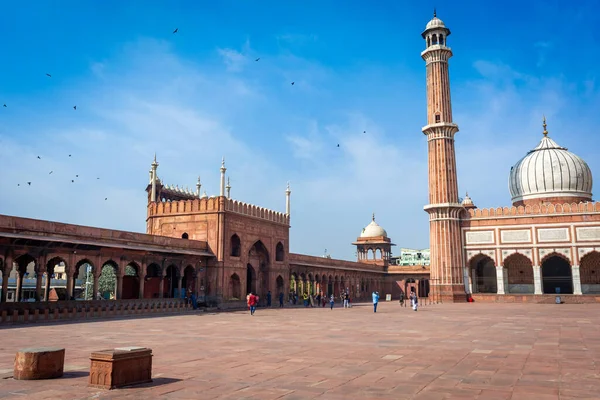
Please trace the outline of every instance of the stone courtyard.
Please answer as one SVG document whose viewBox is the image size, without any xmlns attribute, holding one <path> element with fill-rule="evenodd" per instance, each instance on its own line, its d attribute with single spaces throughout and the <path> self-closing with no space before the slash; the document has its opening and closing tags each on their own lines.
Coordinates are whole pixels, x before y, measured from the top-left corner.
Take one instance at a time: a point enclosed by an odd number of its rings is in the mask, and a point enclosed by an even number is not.
<svg viewBox="0 0 600 400">
<path fill-rule="evenodd" d="M 212 399 L 486 399 L 597 399 L 600 395 L 600 306 L 592 304 L 575 305 L 505 304 L 444 304 L 423 306 L 417 313 L 391 302 L 381 304 L 376 315 L 369 304 L 357 305 L 351 309 L 313 309 L 295 308 L 258 310 L 255 317 L 243 312 L 204 313 L 148 318 L 133 318 L 76 323 L 3 327 L 0 358 L 0 398 L 71 399 L 121 398 Z M 124 346 L 145 346 L 153 349 L 153 382 L 135 387 L 107 391 L 87 387 L 91 351 Z M 16 381 L 11 378 L 14 355 L 19 348 L 32 346 L 62 346 L 66 347 L 65 374 L 61 379 L 41 381 Z"/>
</svg>

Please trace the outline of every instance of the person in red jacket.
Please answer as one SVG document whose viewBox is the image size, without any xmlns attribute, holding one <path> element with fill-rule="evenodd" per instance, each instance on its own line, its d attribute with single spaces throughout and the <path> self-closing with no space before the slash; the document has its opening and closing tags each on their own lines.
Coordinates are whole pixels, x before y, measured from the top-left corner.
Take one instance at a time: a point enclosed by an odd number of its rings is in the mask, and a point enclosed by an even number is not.
<svg viewBox="0 0 600 400">
<path fill-rule="evenodd" d="M 256 306 L 258 303 L 259 297 L 250 292 L 248 300 L 248 303 L 250 307 L 250 312 L 253 316 L 256 310 Z"/>
</svg>

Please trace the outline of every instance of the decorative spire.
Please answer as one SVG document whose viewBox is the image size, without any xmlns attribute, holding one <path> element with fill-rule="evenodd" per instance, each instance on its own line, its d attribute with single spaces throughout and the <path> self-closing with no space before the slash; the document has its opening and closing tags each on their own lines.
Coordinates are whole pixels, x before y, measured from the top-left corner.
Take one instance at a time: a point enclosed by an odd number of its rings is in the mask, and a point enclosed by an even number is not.
<svg viewBox="0 0 600 400">
<path fill-rule="evenodd" d="M 286 192 L 287 194 L 291 193 L 290 184 L 288 180 L 287 185 Z"/>
<path fill-rule="evenodd" d="M 291 195 L 290 197 L 291 192 L 289 180 L 287 183 L 287 187 L 285 192 L 286 194 L 286 214 L 288 217 L 288 218 L 290 217 L 291 209 L 290 201 Z"/>
<path fill-rule="evenodd" d="M 200 196 L 201 183 L 200 176 L 198 176 L 196 186 L 196 196 Z"/>
<path fill-rule="evenodd" d="M 544 137 L 547 137 L 548 133 L 547 128 L 546 119 L 544 115 L 543 120 L 543 129 L 544 127 L 543 133 Z"/>
<path fill-rule="evenodd" d="M 224 157 L 222 159 L 222 164 L 220 168 L 221 175 L 220 184 L 220 196 L 223 197 L 225 196 L 225 173 L 226 171 Z"/>
<path fill-rule="evenodd" d="M 436 15 L 436 9 L 434 6 L 433 16 L 435 19 Z"/>
<path fill-rule="evenodd" d="M 224 157 L 223 155 L 222 160 L 221 171 L 225 170 L 225 164 Z"/>
<path fill-rule="evenodd" d="M 230 179 L 231 178 L 227 177 L 227 187 L 226 185 L 227 198 L 230 199 L 230 192 L 231 188 L 230 183 Z"/>
<path fill-rule="evenodd" d="M 375 221 L 375 214 L 373 211 L 372 217 L 372 221 Z"/>
</svg>

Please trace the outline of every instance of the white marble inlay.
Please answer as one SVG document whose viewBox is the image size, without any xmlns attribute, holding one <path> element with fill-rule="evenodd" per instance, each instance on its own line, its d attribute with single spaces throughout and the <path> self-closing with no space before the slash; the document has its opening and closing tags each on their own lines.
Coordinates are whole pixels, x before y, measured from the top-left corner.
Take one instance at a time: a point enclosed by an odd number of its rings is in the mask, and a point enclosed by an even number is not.
<svg viewBox="0 0 600 400">
<path fill-rule="evenodd" d="M 504 243 L 531 243 L 531 232 L 528 228 L 527 230 L 505 230 L 501 231 L 501 241 Z"/>
<path fill-rule="evenodd" d="M 548 242 L 565 241 L 569 240 L 568 228 L 547 228 L 543 229 L 538 229 L 538 242 Z"/>
<path fill-rule="evenodd" d="M 466 240 L 467 244 L 494 244 L 494 231 L 467 231 L 466 234 Z"/>
</svg>

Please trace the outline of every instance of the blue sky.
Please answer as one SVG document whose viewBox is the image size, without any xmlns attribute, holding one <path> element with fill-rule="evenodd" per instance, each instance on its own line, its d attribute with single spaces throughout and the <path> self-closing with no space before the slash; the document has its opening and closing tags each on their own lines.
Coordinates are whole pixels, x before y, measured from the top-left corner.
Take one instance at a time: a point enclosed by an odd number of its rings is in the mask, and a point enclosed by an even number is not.
<svg viewBox="0 0 600 400">
<path fill-rule="evenodd" d="M 454 52 L 450 65 L 454 118 L 460 129 L 456 139 L 460 191 L 468 192 L 479 207 L 510 205 L 507 183 L 510 167 L 541 140 L 541 117 L 545 113 L 551 138 L 588 161 L 593 173 L 600 171 L 599 151 L 600 93 L 598 72 L 600 11 L 596 1 L 580 1 L 573 5 L 560 1 L 451 2 L 365 1 L 154 1 L 40 2 L 3 2 L 0 11 L 0 34 L 3 39 L 0 73 L 0 117 L 0 213 L 134 231 L 144 231 L 147 172 L 155 150 L 160 163 L 159 176 L 167 183 L 193 187 L 199 174 L 209 195 L 218 193 L 220 158 L 225 156 L 234 198 L 284 212 L 286 181 L 292 185 L 291 251 L 319 255 L 326 249 L 335 258 L 354 259 L 353 242 L 374 213 L 398 247 L 428 247 L 428 218 L 422 207 L 428 200 L 426 139 L 420 130 L 426 121 L 425 66 L 419 55 L 425 45 L 420 36 L 436 5 L 439 16 L 453 32 L 448 41 Z"/>
</svg>

